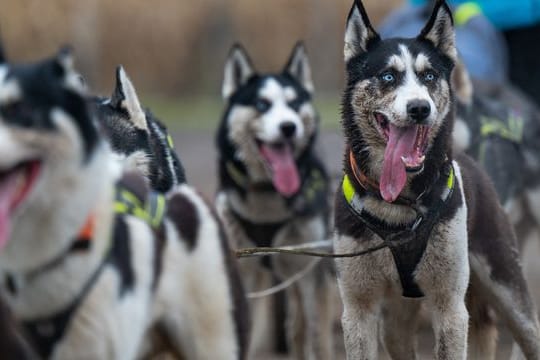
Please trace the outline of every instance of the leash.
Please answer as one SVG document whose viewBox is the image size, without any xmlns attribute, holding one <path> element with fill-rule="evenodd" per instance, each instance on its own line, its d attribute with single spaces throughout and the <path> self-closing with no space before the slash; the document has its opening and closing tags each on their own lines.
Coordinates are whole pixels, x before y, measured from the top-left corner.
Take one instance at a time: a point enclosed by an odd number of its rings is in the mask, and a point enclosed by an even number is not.
<svg viewBox="0 0 540 360">
<path fill-rule="evenodd" d="M 330 247 L 331 245 L 331 241 L 322 241 L 320 242 L 308 243 L 298 246 L 276 247 L 261 247 L 245 248 L 234 250 L 234 253 L 237 258 L 251 257 L 256 256 L 263 256 L 279 254 L 285 254 L 303 256 L 307 256 L 323 258 L 350 258 L 365 255 L 380 250 L 388 246 L 388 244 L 383 243 L 364 250 L 347 253 L 336 253 L 312 251 L 308 249 Z"/>
<path fill-rule="evenodd" d="M 284 281 L 276 285 L 261 291 L 251 292 L 246 295 L 248 299 L 257 299 L 273 295 L 279 292 L 284 290 L 289 287 L 309 273 L 320 261 L 322 259 L 315 258 L 304 268 L 293 275 Z"/>
<path fill-rule="evenodd" d="M 251 292 L 247 294 L 247 299 L 258 299 L 273 295 L 288 288 L 305 276 L 320 262 L 321 258 L 346 258 L 355 257 L 371 253 L 387 247 L 387 244 L 384 243 L 362 251 L 338 254 L 332 253 L 308 251 L 310 249 L 327 248 L 332 246 L 332 240 L 325 240 L 316 242 L 306 243 L 294 246 L 276 247 L 266 247 L 244 248 L 233 251 L 238 259 L 239 258 L 273 255 L 283 253 L 292 255 L 307 256 L 315 257 L 307 266 L 282 282 L 276 285 L 261 291 Z"/>
</svg>

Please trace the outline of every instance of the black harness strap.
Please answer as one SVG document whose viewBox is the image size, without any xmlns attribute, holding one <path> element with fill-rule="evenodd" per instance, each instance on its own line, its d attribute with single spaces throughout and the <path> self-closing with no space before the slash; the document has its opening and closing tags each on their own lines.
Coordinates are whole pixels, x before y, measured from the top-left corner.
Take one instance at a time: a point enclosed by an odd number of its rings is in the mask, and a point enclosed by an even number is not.
<svg viewBox="0 0 540 360">
<path fill-rule="evenodd" d="M 271 247 L 273 244 L 273 240 L 278 231 L 287 223 L 287 220 L 273 223 L 255 223 L 246 219 L 235 211 L 230 211 L 238 222 L 248 238 L 251 241 L 258 247 Z M 272 269 L 271 256 L 261 256 L 261 264 L 265 267 L 270 270 Z"/>
<path fill-rule="evenodd" d="M 287 208 L 293 213 L 293 216 L 308 216 L 320 211 L 327 211 L 327 200 L 328 180 L 326 174 L 323 169 L 314 165 L 302 169 L 301 177 L 302 179 L 302 184 L 298 192 L 290 198 L 285 199 Z M 276 222 L 261 223 L 257 223 L 247 219 L 232 209 L 231 212 L 242 228 L 247 236 L 254 245 L 258 247 L 272 247 L 274 238 L 278 231 L 284 227 L 290 219 Z M 237 186 L 251 191 L 272 192 L 277 192 L 271 183 L 266 183 L 250 184 L 246 175 L 231 162 L 227 162 L 225 165 L 226 170 Z M 272 269 L 271 256 L 261 256 L 261 264 L 268 269 Z"/>
<path fill-rule="evenodd" d="M 106 251 L 100 264 L 87 281 L 78 295 L 68 306 L 55 314 L 46 317 L 21 322 L 25 332 L 34 348 L 42 358 L 49 358 L 56 344 L 63 336 L 73 316 L 95 284 L 105 266 L 111 265 L 121 268 L 125 258 L 125 246 L 127 246 L 127 230 L 123 219 L 123 215 L 132 215 L 147 221 L 155 233 L 156 249 L 155 270 L 153 286 L 157 283 L 157 274 L 161 267 L 161 258 L 162 254 L 160 250 L 163 246 L 163 230 L 164 196 L 150 191 L 138 176 L 127 173 L 116 186 L 117 195 L 114 204 L 115 215 L 113 232 L 110 246 Z M 47 271 L 61 264 L 65 257 L 74 253 L 90 249 L 92 244 L 91 239 L 81 238 L 75 240 L 67 251 L 40 269 L 29 274 L 27 276 L 35 276 Z M 125 274 L 119 269 L 123 278 L 121 292 L 133 281 L 132 276 L 129 272 Z M 123 241 L 117 240 L 124 237 Z"/>
<path fill-rule="evenodd" d="M 100 265 L 88 280 L 77 297 L 67 307 L 53 315 L 45 318 L 36 319 L 22 322 L 23 329 L 29 338 L 31 343 L 38 354 L 44 358 L 48 358 L 51 354 L 53 349 L 57 342 L 62 338 L 74 312 L 76 311 L 91 289 L 105 266 L 106 261 L 102 261 Z"/>
<path fill-rule="evenodd" d="M 430 204 L 423 204 L 428 210 L 424 212 L 420 211 L 420 206 L 413 207 L 417 213 L 416 219 L 410 224 L 397 226 L 381 221 L 365 211 L 355 192 L 351 192 L 352 186 L 347 176 L 343 179 L 343 194 L 351 210 L 362 223 L 371 231 L 383 240 L 384 244 L 390 249 L 399 275 L 404 297 L 415 298 L 423 297 L 424 294 L 414 279 L 414 272 L 424 253 L 433 228 L 440 218 L 443 209 L 452 195 L 455 181 L 453 169 L 451 163 L 447 168 L 447 177 L 440 177 L 440 181 L 446 181 L 443 198 L 438 197 Z"/>
</svg>

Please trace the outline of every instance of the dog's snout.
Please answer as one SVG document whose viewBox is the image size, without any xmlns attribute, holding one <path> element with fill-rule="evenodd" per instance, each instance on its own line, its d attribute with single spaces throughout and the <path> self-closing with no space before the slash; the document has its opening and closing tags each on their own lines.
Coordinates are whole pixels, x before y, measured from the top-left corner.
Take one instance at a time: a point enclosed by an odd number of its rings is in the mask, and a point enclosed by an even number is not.
<svg viewBox="0 0 540 360">
<path fill-rule="evenodd" d="M 282 135 L 286 138 L 290 138 L 294 136 L 296 131 L 296 125 L 294 122 L 290 121 L 287 121 L 280 124 L 280 128 Z"/>
<path fill-rule="evenodd" d="M 431 108 L 429 102 L 425 100 L 411 100 L 407 105 L 407 115 L 413 120 L 418 123 L 422 123 L 427 119 L 430 114 Z"/>
</svg>

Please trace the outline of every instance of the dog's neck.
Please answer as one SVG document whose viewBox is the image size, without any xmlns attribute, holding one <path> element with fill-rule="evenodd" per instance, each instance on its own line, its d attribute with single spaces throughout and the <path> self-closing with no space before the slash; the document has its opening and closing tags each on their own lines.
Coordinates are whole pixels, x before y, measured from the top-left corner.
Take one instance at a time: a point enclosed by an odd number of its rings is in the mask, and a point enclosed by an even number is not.
<svg viewBox="0 0 540 360">
<path fill-rule="evenodd" d="M 362 195 L 366 195 L 366 208 L 372 215 L 386 220 L 390 223 L 406 223 L 414 220 L 416 213 L 412 208 L 402 202 L 388 203 L 379 196 L 369 196 L 369 192 L 356 178 L 352 163 L 356 163 L 359 171 L 367 177 L 374 188 L 379 182 L 379 177 L 372 174 L 380 174 L 380 163 L 373 160 L 370 153 L 362 150 L 367 148 L 362 138 L 357 138 L 353 141 L 348 138 L 344 159 L 344 171 L 349 177 L 356 192 Z M 407 175 L 407 182 L 400 196 L 411 201 L 417 199 L 428 190 L 432 188 L 433 184 L 438 180 L 445 163 L 452 160 L 452 154 L 449 140 L 451 132 L 453 111 L 447 117 L 433 141 L 427 154 L 423 169 L 419 174 Z M 351 163 L 351 153 L 355 161 Z"/>
</svg>

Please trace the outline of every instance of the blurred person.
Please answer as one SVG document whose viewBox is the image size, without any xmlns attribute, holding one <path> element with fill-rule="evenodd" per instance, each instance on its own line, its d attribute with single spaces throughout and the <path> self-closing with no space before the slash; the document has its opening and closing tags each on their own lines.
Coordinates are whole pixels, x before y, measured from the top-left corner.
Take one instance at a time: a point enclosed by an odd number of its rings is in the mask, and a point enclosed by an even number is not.
<svg viewBox="0 0 540 360">
<path fill-rule="evenodd" d="M 534 46 L 540 42 L 540 0 L 478 0 L 473 2 L 460 0 L 449 0 L 452 7 L 456 29 L 456 40 L 459 53 L 471 74 L 474 78 L 497 83 L 502 83 L 509 80 L 520 87 L 540 104 L 540 69 L 537 64 L 540 63 L 540 51 Z M 386 19 L 381 27 L 381 36 L 411 36 L 419 29 L 427 17 L 431 7 L 428 0 L 409 0 L 411 1 L 394 12 Z"/>
</svg>

